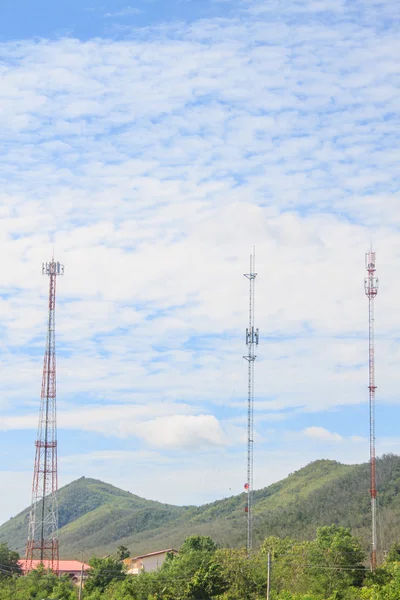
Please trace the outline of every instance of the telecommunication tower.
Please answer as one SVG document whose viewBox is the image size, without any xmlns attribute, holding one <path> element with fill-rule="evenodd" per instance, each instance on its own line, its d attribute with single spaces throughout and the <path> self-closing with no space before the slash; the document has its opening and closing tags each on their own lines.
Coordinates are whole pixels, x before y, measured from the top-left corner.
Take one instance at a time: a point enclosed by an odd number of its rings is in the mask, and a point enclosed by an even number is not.
<svg viewBox="0 0 400 600">
<path fill-rule="evenodd" d="M 367 272 L 367 276 L 364 281 L 365 291 L 369 301 L 369 383 L 368 387 L 369 391 L 370 442 L 370 485 L 371 507 L 371 571 L 375 571 L 377 562 L 377 532 L 376 509 L 376 499 L 377 495 L 376 484 L 376 463 L 375 440 L 375 393 L 376 389 L 375 380 L 375 362 L 374 339 L 374 326 L 375 322 L 374 313 L 374 300 L 377 295 L 379 282 L 375 274 L 376 269 L 375 264 L 375 252 L 371 250 L 365 255 L 365 261 Z"/>
<path fill-rule="evenodd" d="M 26 567 L 30 569 L 34 560 L 40 560 L 48 568 L 57 573 L 59 569 L 58 518 L 57 500 L 56 495 L 58 488 L 57 459 L 56 397 L 56 364 L 55 341 L 55 319 L 56 277 L 64 274 L 64 267 L 54 260 L 54 256 L 52 262 L 42 264 L 42 274 L 49 276 L 49 302 L 47 336 L 43 370 L 39 419 L 37 438 L 35 445 L 36 449 L 32 490 L 32 501 L 29 519 L 28 539 L 26 549 Z"/>
<path fill-rule="evenodd" d="M 248 411 L 247 418 L 247 428 L 248 432 L 247 447 L 247 480 L 244 487 L 247 493 L 247 503 L 245 509 L 247 516 L 247 552 L 250 556 L 252 549 L 253 521 L 253 458 L 254 436 L 254 363 L 256 358 L 255 349 L 259 342 L 259 330 L 254 328 L 255 296 L 255 279 L 257 275 L 254 271 L 255 269 L 255 249 L 250 256 L 250 269 L 249 273 L 244 275 L 249 281 L 249 316 L 248 327 L 246 330 L 246 344 L 249 352 L 244 357 L 248 364 L 248 398 L 247 407 Z"/>
</svg>

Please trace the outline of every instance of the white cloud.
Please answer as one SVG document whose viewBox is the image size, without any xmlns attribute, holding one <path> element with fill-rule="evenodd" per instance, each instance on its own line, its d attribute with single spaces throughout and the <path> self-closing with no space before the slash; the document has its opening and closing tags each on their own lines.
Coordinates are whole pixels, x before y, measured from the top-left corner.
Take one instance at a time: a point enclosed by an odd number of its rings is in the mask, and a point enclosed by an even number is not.
<svg viewBox="0 0 400 600">
<path fill-rule="evenodd" d="M 313 426 L 307 428 L 303 431 L 304 435 L 310 438 L 315 439 L 319 441 L 325 442 L 329 442 L 333 441 L 335 442 L 339 442 L 343 441 L 343 437 L 336 433 L 333 433 L 322 427 Z"/>
<path fill-rule="evenodd" d="M 147 442 L 156 447 L 164 447 L 177 448 L 182 447 L 195 449 L 199 447 L 208 446 L 222 446 L 226 443 L 224 439 L 218 420 L 213 415 L 175 415 L 170 417 L 159 418 L 142 424 L 140 434 Z"/>
<path fill-rule="evenodd" d="M 291 406 L 299 415 L 367 402 L 366 341 L 367 302 L 363 292 L 364 252 L 373 237 L 381 286 L 376 305 L 378 391 L 381 403 L 399 404 L 397 392 L 399 318 L 397 268 L 400 261 L 397 172 L 395 61 L 400 40 L 390 24 L 393 4 L 379 5 L 379 19 L 374 13 L 375 2 L 350 4 L 306 0 L 294 3 L 242 3 L 240 14 L 229 19 L 205 20 L 187 25 L 174 23 L 134 32 L 129 40 L 44 40 L 2 44 L 0 136 L 1 140 L 0 249 L 5 259 L 0 265 L 0 319 L 1 427 L 6 431 L 36 428 L 47 305 L 47 283 L 42 279 L 40 265 L 56 248 L 56 257 L 66 264 L 65 277 L 58 282 L 57 326 L 59 427 L 72 433 L 76 429 L 117 438 L 120 444 L 140 439 L 146 450 L 163 447 L 166 455 L 176 448 L 242 448 L 244 428 L 234 421 L 246 412 L 246 367 L 242 359 L 248 302 L 246 281 L 242 278 L 251 246 L 257 245 L 256 320 L 261 336 L 256 367 L 256 427 L 261 445 L 269 419 L 277 426 Z M 236 460 L 237 477 L 245 457 Z"/>
<path fill-rule="evenodd" d="M 140 405 L 90 406 L 85 409 L 77 409 L 73 411 L 58 411 L 58 429 L 63 430 L 83 430 L 124 438 L 135 436 L 150 446 L 161 448 L 183 448 L 190 449 L 226 445 L 229 441 L 224 435 L 219 422 L 213 415 L 201 414 L 179 414 L 179 411 L 184 410 L 189 413 L 197 410 L 195 406 L 164 403 L 150 406 Z M 38 417 L 35 413 L 31 415 L 0 417 L 0 430 L 7 431 L 17 430 L 36 429 Z"/>
</svg>

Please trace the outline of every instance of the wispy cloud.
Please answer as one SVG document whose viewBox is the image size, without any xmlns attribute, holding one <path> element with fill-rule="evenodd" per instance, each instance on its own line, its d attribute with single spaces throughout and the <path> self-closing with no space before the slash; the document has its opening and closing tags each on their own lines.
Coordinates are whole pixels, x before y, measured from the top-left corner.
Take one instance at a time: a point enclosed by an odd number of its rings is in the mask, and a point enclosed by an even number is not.
<svg viewBox="0 0 400 600">
<path fill-rule="evenodd" d="M 126 463 L 128 462 L 136 464 L 150 464 L 148 463 L 165 464 L 171 463 L 174 461 L 160 453 L 154 451 L 140 450 L 135 451 L 129 450 L 103 450 L 101 451 L 96 451 L 80 454 L 73 454 L 64 456 L 60 459 L 60 463 L 66 468 L 70 467 L 74 468 L 78 461 L 81 467 L 84 465 L 89 469 L 97 463 L 105 464 L 103 462 L 118 463 Z"/>
<path fill-rule="evenodd" d="M 120 10 L 113 12 L 107 12 L 104 16 L 108 18 L 113 17 L 119 17 L 134 16 L 142 13 L 142 10 L 136 7 L 135 7 L 128 6 Z"/>
<path fill-rule="evenodd" d="M 218 448 L 232 459 L 232 478 L 241 479 L 244 462 L 243 428 L 233 424 L 246 412 L 246 372 L 242 359 L 248 302 L 246 282 L 242 278 L 251 246 L 257 246 L 256 319 L 261 334 L 256 373 L 258 456 L 266 448 L 276 453 L 276 476 L 288 472 L 297 457 L 295 448 L 281 458 L 282 439 L 264 434 L 271 426 L 288 427 L 285 411 L 292 407 L 298 417 L 341 407 L 355 410 L 366 398 L 366 300 L 363 294 L 363 250 L 374 240 L 382 286 L 377 302 L 377 365 L 383 402 L 398 404 L 397 385 L 400 326 L 397 303 L 399 284 L 395 276 L 400 260 L 398 193 L 398 69 L 399 41 L 393 18 L 398 4 L 301 0 L 293 3 L 246 1 L 231 18 L 205 19 L 186 25 L 175 22 L 133 31 L 125 40 L 93 39 L 85 42 L 68 38 L 2 44 L 0 136 L 1 143 L 0 248 L 5 259 L 0 266 L 1 384 L 2 426 L 4 431 L 35 430 L 45 329 L 47 283 L 41 279 L 40 263 L 49 257 L 53 246 L 67 270 L 58 287 L 57 327 L 60 427 L 98 434 L 93 451 L 100 451 L 105 431 L 128 451 L 163 448 L 166 456 L 180 445 L 189 455 L 193 448 Z M 338 419 L 332 426 L 338 436 L 347 440 Z"/>
</svg>

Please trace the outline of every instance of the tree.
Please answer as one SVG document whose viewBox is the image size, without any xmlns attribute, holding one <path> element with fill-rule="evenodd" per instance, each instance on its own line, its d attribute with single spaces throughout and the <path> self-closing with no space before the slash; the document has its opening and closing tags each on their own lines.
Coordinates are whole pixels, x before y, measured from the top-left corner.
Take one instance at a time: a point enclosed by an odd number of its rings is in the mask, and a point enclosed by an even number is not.
<svg viewBox="0 0 400 600">
<path fill-rule="evenodd" d="M 103 592 L 112 581 L 124 579 L 126 575 L 125 572 L 125 567 L 123 563 L 116 558 L 112 557 L 102 558 L 97 558 L 93 557 L 89 562 L 91 568 L 88 574 L 88 579 L 85 585 L 85 591 L 90 592 L 97 590 Z"/>
<path fill-rule="evenodd" d="M 209 600 L 214 597 L 220 595 L 226 588 L 225 580 L 224 580 L 221 567 L 214 559 L 207 565 L 202 564 L 192 577 L 187 586 L 186 597 L 187 600 Z"/>
<path fill-rule="evenodd" d="M 264 540 L 260 550 L 262 554 L 266 555 L 271 554 L 271 559 L 276 560 L 289 554 L 292 553 L 295 543 L 293 540 L 288 537 L 282 539 L 282 538 L 271 536 Z"/>
<path fill-rule="evenodd" d="M 387 555 L 386 562 L 400 562 L 400 543 L 396 542 L 398 543 L 393 544 L 390 550 Z"/>
<path fill-rule="evenodd" d="M 197 536 L 189 536 L 182 545 L 178 556 L 168 558 L 163 564 L 161 568 L 152 581 L 152 597 L 158 600 L 208 600 L 220 594 L 225 588 L 220 566 L 216 558 L 216 545 L 210 536 Z M 138 598 L 147 600 L 147 597 L 137 595 Z"/>
<path fill-rule="evenodd" d="M 29 600 L 76 600 L 77 596 L 76 586 L 70 580 L 67 576 L 60 578 L 50 571 L 45 570 L 42 565 L 24 577 L 17 577 L 10 580 L 3 580 L 0 584 L 0 600 Z"/>
<path fill-rule="evenodd" d="M 129 558 L 131 553 L 127 547 L 123 545 L 119 545 L 121 546 L 118 546 L 116 555 L 119 561 L 123 561 L 125 559 Z"/>
<path fill-rule="evenodd" d="M 216 552 L 217 546 L 210 536 L 193 535 L 186 538 L 179 551 L 181 555 L 182 554 L 187 554 L 188 552 L 197 551 Z"/>
<path fill-rule="evenodd" d="M 0 564 L 2 568 L 0 572 L 0 580 L 7 578 L 12 577 L 12 575 L 22 575 L 22 570 L 18 562 L 20 558 L 18 553 L 11 550 L 6 543 L 0 543 Z"/>
<path fill-rule="evenodd" d="M 69 578 L 68 576 L 64 576 L 58 580 L 53 589 L 50 595 L 48 596 L 49 600 L 76 600 L 77 596 L 77 588 Z"/>
<path fill-rule="evenodd" d="M 360 587 L 365 577 L 365 568 L 363 562 L 365 558 L 365 553 L 362 549 L 359 541 L 352 536 L 350 529 L 335 525 L 318 528 L 316 538 L 309 546 L 307 560 L 309 566 L 309 590 L 326 598 L 330 598 L 335 592 L 337 596 L 344 590 L 352 586 Z"/>
<path fill-rule="evenodd" d="M 214 559 L 219 562 L 221 566 L 221 574 L 223 578 L 225 588 L 225 592 L 223 596 L 224 600 L 255 600 L 259 598 L 265 598 L 266 589 L 267 557 L 258 552 L 249 557 L 244 549 L 238 550 L 225 549 L 217 551 Z"/>
<path fill-rule="evenodd" d="M 300 542 L 292 540 L 288 537 L 281 539 L 270 535 L 263 543 L 261 547 L 261 554 L 267 556 L 270 552 L 272 564 L 272 579 L 274 591 L 278 593 L 285 591 L 289 592 L 302 592 L 307 590 L 308 584 L 305 567 L 310 542 Z"/>
</svg>

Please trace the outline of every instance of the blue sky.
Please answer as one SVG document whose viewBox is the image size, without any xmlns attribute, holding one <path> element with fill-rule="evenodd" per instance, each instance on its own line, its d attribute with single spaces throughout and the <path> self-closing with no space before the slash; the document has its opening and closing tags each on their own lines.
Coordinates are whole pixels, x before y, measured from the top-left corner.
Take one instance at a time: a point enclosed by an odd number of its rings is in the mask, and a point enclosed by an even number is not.
<svg viewBox="0 0 400 600">
<path fill-rule="evenodd" d="M 400 334 L 398 266 L 400 261 L 399 160 L 399 10 L 397 2 L 331 0 L 168 2 L 131 2 L 3 2 L 0 8 L 0 250 L 4 258 L 0 265 L 0 453 L 9 491 L 0 501 L 0 521 L 29 504 L 45 335 L 47 282 L 41 275 L 41 262 L 49 260 L 54 245 L 57 259 L 65 264 L 65 276 L 58 281 L 57 311 L 59 464 L 61 485 L 83 475 L 100 478 L 146 497 L 179 504 L 205 502 L 242 491 L 246 473 L 246 406 L 247 370 L 243 355 L 248 302 L 248 257 L 254 244 L 257 252 L 256 321 L 260 334 L 256 372 L 255 486 L 262 487 L 320 457 L 358 463 L 368 459 L 367 304 L 363 288 L 365 251 L 373 241 L 381 283 L 377 303 L 377 417 L 378 453 L 398 452 L 400 407 L 397 391 Z"/>
<path fill-rule="evenodd" d="M 32 38 L 57 38 L 67 36 L 86 40 L 97 37 L 118 39 L 132 36 L 132 28 L 140 28 L 178 22 L 191 23 L 199 19 L 224 18 L 234 10 L 241 7 L 241 1 L 201 1 L 184 0 L 176 2 L 165 2 L 161 0 L 142 0 L 128 4 L 123 0 L 84 2 L 77 0 L 65 0 L 55 4 L 49 0 L 40 0 L 34 4 L 27 2 L 13 2 L 5 0 L 0 9 L 0 15 L 2 19 L 1 41 Z"/>
</svg>

